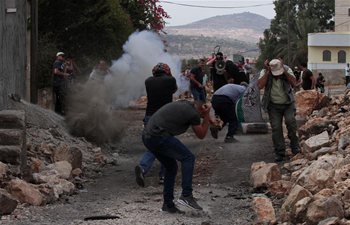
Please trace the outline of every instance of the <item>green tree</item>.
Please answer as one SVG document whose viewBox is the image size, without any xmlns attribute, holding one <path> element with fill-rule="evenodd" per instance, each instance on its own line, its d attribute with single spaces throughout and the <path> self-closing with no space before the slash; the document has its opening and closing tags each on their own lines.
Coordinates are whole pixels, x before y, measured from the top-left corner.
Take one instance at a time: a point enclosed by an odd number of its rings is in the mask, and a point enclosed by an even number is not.
<svg viewBox="0 0 350 225">
<path fill-rule="evenodd" d="M 302 62 L 307 62 L 307 41 L 308 33 L 323 32 L 329 30 L 334 27 L 334 21 L 331 20 L 334 16 L 334 1 L 322 0 L 282 0 L 278 1 L 274 1 L 275 7 L 276 15 L 271 22 L 270 29 L 266 30 L 263 37 L 258 44 L 262 54 L 259 56 L 257 65 L 261 67 L 266 58 L 270 58 L 282 57 L 291 65 L 296 65 Z"/>
<path fill-rule="evenodd" d="M 104 58 L 109 60 L 118 58 L 122 52 L 121 47 L 128 37 L 134 30 L 130 17 L 123 9 L 117 0 L 93 1 L 95 0 L 39 0 L 39 26 L 39 53 L 42 54 L 39 58 L 39 64 L 42 63 L 50 68 L 55 55 L 56 51 L 63 51 L 68 55 L 74 56 L 81 67 L 86 67 L 86 65 L 90 65 L 89 71 L 98 58 Z M 46 80 L 47 72 L 39 69 L 39 78 Z M 51 59 L 51 63 L 47 65 L 47 59 Z M 43 61 L 40 60 L 40 59 L 47 58 Z"/>
<path fill-rule="evenodd" d="M 164 19 L 170 17 L 164 10 L 160 4 L 159 6 L 159 0 L 121 0 L 121 4 L 124 9 L 131 15 L 131 19 L 133 24 L 136 29 L 142 30 L 149 29 L 157 32 L 161 31 L 164 27 L 165 23 Z"/>
</svg>

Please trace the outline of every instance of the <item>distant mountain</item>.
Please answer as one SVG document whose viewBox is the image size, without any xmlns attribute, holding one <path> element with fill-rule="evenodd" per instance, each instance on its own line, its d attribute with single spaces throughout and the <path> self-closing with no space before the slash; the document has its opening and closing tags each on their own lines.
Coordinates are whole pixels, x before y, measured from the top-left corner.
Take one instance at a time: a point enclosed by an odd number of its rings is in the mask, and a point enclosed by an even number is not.
<svg viewBox="0 0 350 225">
<path fill-rule="evenodd" d="M 257 48 L 256 44 L 259 42 L 259 38 L 263 36 L 263 31 L 270 27 L 270 20 L 262 16 L 252 13 L 247 12 L 243 13 L 217 16 L 190 23 L 186 25 L 178 26 L 171 26 L 164 28 L 170 52 L 187 58 L 191 56 L 194 57 L 198 57 L 198 55 L 208 55 L 216 45 L 221 45 L 222 49 L 230 54 L 240 52 L 247 52 L 248 56 L 255 57 L 258 55 Z M 200 46 L 199 49 L 192 46 Z"/>
<path fill-rule="evenodd" d="M 219 29 L 226 29 L 230 30 L 235 29 L 251 29 L 257 31 L 262 32 L 270 26 L 270 20 L 260 15 L 248 12 L 243 13 L 226 15 L 217 16 L 205 19 L 191 23 L 186 25 L 178 26 L 172 26 L 167 28 L 172 29 L 210 29 L 214 28 Z"/>
<path fill-rule="evenodd" d="M 213 17 L 194 22 L 187 25 L 179 26 L 171 26 L 164 29 L 165 32 L 171 35 L 204 36 L 213 37 L 228 38 L 240 40 L 244 41 L 249 42 L 257 43 L 259 39 L 263 35 L 263 31 L 270 26 L 270 20 L 262 16 L 252 13 L 246 12 L 244 13 L 234 14 L 218 16 Z"/>
</svg>

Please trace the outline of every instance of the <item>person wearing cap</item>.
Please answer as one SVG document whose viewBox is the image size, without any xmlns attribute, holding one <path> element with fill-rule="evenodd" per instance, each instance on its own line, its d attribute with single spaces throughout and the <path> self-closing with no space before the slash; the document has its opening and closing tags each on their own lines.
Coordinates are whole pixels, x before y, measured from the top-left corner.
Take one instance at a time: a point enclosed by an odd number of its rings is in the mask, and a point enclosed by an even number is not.
<svg viewBox="0 0 350 225">
<path fill-rule="evenodd" d="M 238 141 L 234 136 L 238 127 L 238 123 L 235 111 L 235 105 L 237 101 L 245 91 L 248 84 L 243 81 L 241 85 L 233 84 L 233 79 L 230 79 L 228 84 L 223 86 L 214 92 L 211 103 L 216 115 L 219 116 L 223 123 L 222 128 L 228 123 L 228 131 L 224 141 L 227 143 L 233 143 Z M 210 130 L 213 137 L 217 139 L 217 127 L 211 125 Z"/>
<path fill-rule="evenodd" d="M 287 66 L 283 64 L 282 60 L 278 59 L 274 59 L 270 61 L 266 60 L 264 63 L 264 68 L 261 72 L 257 84 L 259 89 L 264 89 L 264 93 L 262 101 L 262 106 L 264 110 L 268 112 L 270 122 L 272 130 L 272 137 L 275 153 L 275 161 L 279 162 L 284 160 L 286 147 L 283 132 L 282 121 L 284 119 L 288 132 L 288 136 L 290 140 L 290 146 L 293 154 L 296 154 L 300 152 L 299 141 L 296 133 L 297 131 L 297 125 L 295 117 L 295 112 L 296 112 L 294 95 L 293 90 L 296 80 L 292 70 Z"/>
<path fill-rule="evenodd" d="M 160 108 L 164 105 L 168 103 L 172 102 L 173 96 L 177 89 L 176 79 L 172 76 L 170 68 L 167 64 L 163 63 L 157 63 L 152 70 L 153 75 L 145 80 L 145 84 L 147 97 L 147 104 L 146 111 L 143 122 L 145 127 L 148 121 L 153 114 Z M 143 154 L 142 158 L 139 163 L 135 168 L 136 181 L 139 186 L 144 187 L 145 185 L 145 176 L 151 168 L 155 159 L 154 154 L 148 150 Z M 165 172 L 162 164 L 159 174 L 159 183 L 164 183 L 164 174 Z"/>
<path fill-rule="evenodd" d="M 56 55 L 56 59 L 53 64 L 53 71 L 52 69 L 53 77 L 53 90 L 55 102 L 55 112 L 61 115 L 65 115 L 65 100 L 67 84 L 67 78 L 71 75 L 63 71 L 65 71 L 65 62 L 64 53 L 59 51 Z"/>
</svg>

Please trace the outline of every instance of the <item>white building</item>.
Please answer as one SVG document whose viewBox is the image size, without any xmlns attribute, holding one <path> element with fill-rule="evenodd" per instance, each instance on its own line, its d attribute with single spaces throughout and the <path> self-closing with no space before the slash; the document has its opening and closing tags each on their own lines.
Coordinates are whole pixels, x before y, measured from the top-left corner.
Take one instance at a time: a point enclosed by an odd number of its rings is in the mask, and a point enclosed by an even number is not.
<svg viewBox="0 0 350 225">
<path fill-rule="evenodd" d="M 346 64 L 350 62 L 350 0 L 335 0 L 335 32 L 319 33 L 312 33 L 308 34 L 308 68 L 312 70 L 314 74 L 318 74 L 318 72 L 322 72 L 326 76 L 327 83 L 334 84 L 340 84 L 344 83 L 344 71 Z"/>
</svg>

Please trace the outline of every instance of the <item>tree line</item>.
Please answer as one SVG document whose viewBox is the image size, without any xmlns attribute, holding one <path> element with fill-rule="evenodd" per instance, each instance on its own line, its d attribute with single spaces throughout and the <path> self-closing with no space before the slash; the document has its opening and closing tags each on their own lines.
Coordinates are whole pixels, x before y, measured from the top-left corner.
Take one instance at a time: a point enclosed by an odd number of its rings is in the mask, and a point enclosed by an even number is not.
<svg viewBox="0 0 350 225">
<path fill-rule="evenodd" d="M 74 58 L 79 67 L 82 69 L 82 74 L 86 74 L 94 65 L 98 59 L 103 59 L 108 60 L 117 59 L 122 53 L 122 45 L 133 31 L 149 29 L 158 32 L 163 29 L 165 23 L 164 19 L 169 17 L 160 5 L 158 0 L 106 0 L 102 1 L 88 0 L 38 0 L 38 7 L 38 88 L 51 86 L 51 67 L 54 60 L 56 52 L 61 51 L 65 52 L 66 57 Z"/>
<path fill-rule="evenodd" d="M 276 15 L 271 22 L 270 28 L 265 30 L 263 36 L 258 43 L 261 53 L 258 59 L 257 67 L 261 68 L 265 59 L 272 59 L 278 57 L 282 57 L 289 66 L 298 65 L 303 62 L 307 62 L 308 51 L 307 42 L 308 33 L 322 32 L 334 30 L 335 0 L 280 0 L 278 1 L 274 1 Z"/>
</svg>

